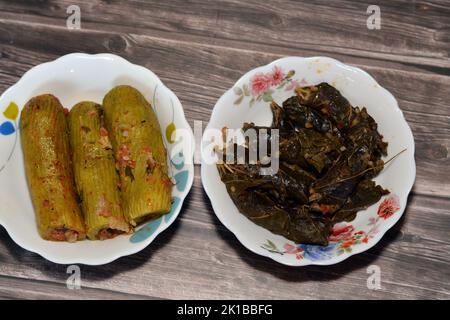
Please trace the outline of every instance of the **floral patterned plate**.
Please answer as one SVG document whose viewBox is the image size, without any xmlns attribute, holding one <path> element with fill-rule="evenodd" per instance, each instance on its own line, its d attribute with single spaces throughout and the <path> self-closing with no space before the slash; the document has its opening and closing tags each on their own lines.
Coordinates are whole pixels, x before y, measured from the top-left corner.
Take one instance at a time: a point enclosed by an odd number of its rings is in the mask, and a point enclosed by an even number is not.
<svg viewBox="0 0 450 320">
<path fill-rule="evenodd" d="M 23 248 L 37 253 L 49 260 L 57 263 L 68 264 L 77 263 L 95 265 L 105 264 L 123 256 L 138 252 L 152 242 L 155 237 L 173 223 L 180 211 L 182 204 L 192 185 L 194 173 L 193 163 L 194 143 L 193 133 L 185 118 L 181 103 L 172 91 L 166 87 L 154 73 L 143 67 L 132 64 L 121 57 L 109 54 L 101 54 L 93 55 L 74 53 L 62 57 L 54 61 L 42 64 L 31 69 L 13 86 L 3 93 L 0 98 L 0 224 L 4 226 L 13 240 Z M 64 106 L 69 108 L 79 101 L 90 100 L 101 103 L 105 93 L 115 86 L 122 84 L 132 85 L 142 92 L 155 110 L 162 129 L 170 163 L 170 172 L 175 183 L 172 196 L 173 201 L 171 211 L 162 217 L 140 227 L 133 235 L 121 236 L 105 241 L 82 241 L 75 243 L 54 242 L 42 240 L 37 231 L 34 212 L 26 182 L 22 152 L 17 130 L 20 110 L 31 97 L 45 93 L 51 93 L 58 97 Z"/>
<path fill-rule="evenodd" d="M 375 245 L 381 238 L 400 218 L 406 206 L 407 198 L 415 180 L 414 140 L 410 129 L 394 97 L 377 83 L 368 73 L 358 68 L 346 65 L 334 59 L 323 57 L 286 57 L 250 71 L 240 78 L 217 102 L 202 140 L 202 163 L 201 174 L 203 186 L 211 201 L 214 211 L 222 223 L 231 231 L 245 247 L 258 254 L 269 257 L 280 263 L 293 266 L 318 265 L 328 265 L 337 263 L 353 255 L 364 251 Z M 221 181 L 215 164 L 210 161 L 214 143 L 211 139 L 209 129 L 220 129 L 224 127 L 238 129 L 242 127 L 243 122 L 253 122 L 259 125 L 270 125 L 272 118 L 269 103 L 273 100 L 280 104 L 287 98 L 295 94 L 294 90 L 300 86 L 311 85 L 326 81 L 335 87 L 355 106 L 365 106 L 378 123 L 380 132 L 389 143 L 388 158 L 405 149 L 394 161 L 390 162 L 376 178 L 376 182 L 389 189 L 391 193 L 366 210 L 359 212 L 356 219 L 350 223 L 340 223 L 334 226 L 327 246 L 296 244 L 253 223 L 237 210 Z"/>
</svg>

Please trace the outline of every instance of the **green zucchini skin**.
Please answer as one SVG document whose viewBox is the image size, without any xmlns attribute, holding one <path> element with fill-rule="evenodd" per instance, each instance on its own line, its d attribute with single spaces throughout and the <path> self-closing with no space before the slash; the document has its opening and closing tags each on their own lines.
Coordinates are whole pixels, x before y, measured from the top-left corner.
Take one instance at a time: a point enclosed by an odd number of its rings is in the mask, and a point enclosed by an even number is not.
<svg viewBox="0 0 450 320">
<path fill-rule="evenodd" d="M 71 109 L 68 119 L 71 145 L 73 152 L 73 163 L 76 187 L 81 200 L 81 206 L 84 217 L 88 239 L 94 240 L 111 238 L 121 233 L 127 233 L 131 231 L 129 224 L 124 219 L 120 204 L 119 179 L 116 170 L 114 157 L 107 131 L 104 127 L 101 106 L 93 102 L 85 101 L 77 104 Z"/>
<path fill-rule="evenodd" d="M 30 99 L 24 107 L 21 113 L 20 124 L 20 133 L 28 184 L 32 199 L 35 208 L 38 230 L 42 238 L 48 240 L 73 242 L 73 241 L 85 239 L 85 228 L 78 202 L 78 198 L 75 190 L 66 115 L 63 107 L 57 98 L 49 94 L 45 94 Z"/>
<path fill-rule="evenodd" d="M 131 224 L 135 225 L 146 220 L 157 217 L 170 211 L 172 183 L 168 175 L 167 153 L 164 145 L 158 120 L 150 104 L 139 91 L 130 86 L 121 85 L 114 88 L 107 93 L 103 100 L 104 116 L 106 125 L 109 132 L 115 156 L 121 182 L 121 190 L 124 215 Z"/>
</svg>

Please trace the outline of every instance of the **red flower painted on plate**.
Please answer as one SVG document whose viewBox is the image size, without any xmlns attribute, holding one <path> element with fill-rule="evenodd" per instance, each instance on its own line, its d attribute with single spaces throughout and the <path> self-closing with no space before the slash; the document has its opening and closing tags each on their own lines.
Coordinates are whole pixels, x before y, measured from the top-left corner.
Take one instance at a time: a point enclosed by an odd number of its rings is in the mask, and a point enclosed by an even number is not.
<svg viewBox="0 0 450 320">
<path fill-rule="evenodd" d="M 257 96 L 263 93 L 270 87 L 271 79 L 267 76 L 261 73 L 257 73 L 252 77 L 250 81 L 250 85 L 251 91 L 253 96 Z"/>
<path fill-rule="evenodd" d="M 352 225 L 348 225 L 344 222 L 345 223 L 339 223 L 333 226 L 332 232 L 329 238 L 329 241 L 335 242 L 351 240 L 353 236 L 354 227 Z"/>
<path fill-rule="evenodd" d="M 286 243 L 284 246 L 285 253 L 291 254 L 295 254 L 296 259 L 299 260 L 303 259 L 303 252 L 304 250 L 296 246 Z"/>
<path fill-rule="evenodd" d="M 282 69 L 278 66 L 274 66 L 273 70 L 272 71 L 268 76 L 270 81 L 270 85 L 275 86 L 280 84 L 284 78 L 284 75 Z"/>
<path fill-rule="evenodd" d="M 377 212 L 378 216 L 386 220 L 387 219 L 400 209 L 400 208 L 397 197 L 392 196 L 390 197 L 385 199 L 380 205 Z"/>
<path fill-rule="evenodd" d="M 339 247 L 343 249 L 351 247 L 354 243 L 353 240 L 350 240 L 345 242 Z"/>
</svg>

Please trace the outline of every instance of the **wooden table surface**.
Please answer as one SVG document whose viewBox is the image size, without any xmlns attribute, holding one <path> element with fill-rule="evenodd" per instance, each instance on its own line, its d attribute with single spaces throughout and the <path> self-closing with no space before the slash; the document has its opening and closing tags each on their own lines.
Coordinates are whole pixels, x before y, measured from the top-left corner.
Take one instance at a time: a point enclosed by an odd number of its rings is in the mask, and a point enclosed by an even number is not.
<svg viewBox="0 0 450 320">
<path fill-rule="evenodd" d="M 12 241 L 4 228 L 0 227 L 0 298 L 213 298 L 281 299 L 342 298 L 450 299 L 450 0 L 418 1 L 399 0 L 331 1 L 232 0 L 222 1 L 197 0 L 155 1 L 85 0 L 2 0 L 0 4 L 0 93 L 12 85 L 31 67 L 71 52 L 114 53 L 154 71 L 180 98 L 191 126 L 194 120 L 208 121 L 216 100 L 246 71 L 284 56 L 329 56 L 366 70 L 383 86 L 395 95 L 414 134 L 416 146 L 417 178 L 404 216 L 372 249 L 332 266 L 295 268 L 284 266 L 250 252 L 218 221 L 202 188 L 197 165 L 194 185 L 176 222 L 143 251 L 100 267 L 81 266 L 82 290 L 68 290 L 66 266 L 54 264 L 21 248 Z M 70 30 L 66 27 L 67 9 L 73 3 L 81 8 L 81 30 Z M 379 5 L 381 13 L 381 30 L 367 29 L 367 7 L 372 4 Z M 368 268 L 371 264 L 379 266 L 381 273 L 381 290 L 372 290 L 367 288 Z"/>
</svg>

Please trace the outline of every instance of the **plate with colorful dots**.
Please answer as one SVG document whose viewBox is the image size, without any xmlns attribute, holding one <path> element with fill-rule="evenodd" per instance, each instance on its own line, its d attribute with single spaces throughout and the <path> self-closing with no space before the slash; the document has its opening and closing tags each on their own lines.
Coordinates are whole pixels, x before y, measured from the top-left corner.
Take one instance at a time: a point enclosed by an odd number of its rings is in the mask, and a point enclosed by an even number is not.
<svg viewBox="0 0 450 320">
<path fill-rule="evenodd" d="M 99 265 L 108 263 L 120 257 L 136 253 L 148 246 L 158 235 L 172 224 L 180 212 L 184 200 L 191 188 L 194 176 L 193 156 L 195 145 L 193 133 L 185 117 L 182 105 L 176 95 L 149 69 L 133 64 L 118 56 L 110 54 L 99 54 L 93 55 L 78 53 L 73 53 L 34 67 L 24 74 L 18 82 L 3 93 L 0 98 L 0 223 L 7 231 L 13 240 L 23 248 L 36 253 L 50 261 L 62 264 L 76 264 Z M 170 212 L 157 219 L 146 223 L 138 227 L 133 234 L 120 236 L 106 241 L 79 241 L 75 243 L 46 241 L 39 236 L 36 224 L 35 215 L 25 175 L 23 155 L 20 140 L 19 122 L 21 109 L 31 97 L 46 93 L 54 94 L 66 108 L 70 108 L 79 101 L 88 100 L 101 103 L 104 96 L 109 90 L 118 85 L 129 85 L 138 89 L 151 104 L 158 118 L 167 152 L 170 176 L 174 185 L 172 193 L 172 204 Z"/>
</svg>

